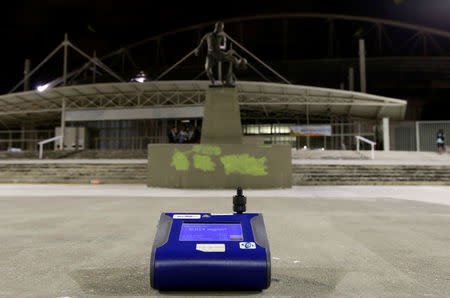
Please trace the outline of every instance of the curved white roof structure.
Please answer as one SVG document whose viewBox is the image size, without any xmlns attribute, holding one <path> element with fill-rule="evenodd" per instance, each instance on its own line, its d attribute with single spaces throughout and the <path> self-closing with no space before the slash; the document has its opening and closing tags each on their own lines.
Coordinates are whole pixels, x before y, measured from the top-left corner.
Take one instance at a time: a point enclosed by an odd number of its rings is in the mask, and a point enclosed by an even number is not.
<svg viewBox="0 0 450 298">
<path fill-rule="evenodd" d="M 183 118 L 183 108 L 203 107 L 205 92 L 209 85 L 209 81 L 155 81 L 142 83 L 133 82 L 78 85 L 48 89 L 42 92 L 34 91 L 7 94 L 0 96 L 0 120 L 4 125 L 18 123 L 26 119 L 30 119 L 37 123 L 59 119 L 65 101 L 65 110 L 69 112 L 80 111 L 99 111 L 141 109 L 176 108 L 181 113 L 179 118 Z M 237 87 L 241 109 L 244 115 L 259 115 L 263 117 L 275 119 L 281 117 L 295 119 L 296 116 L 305 114 L 321 116 L 339 115 L 357 118 L 375 119 L 386 117 L 393 119 L 403 119 L 407 102 L 403 100 L 350 91 L 307 86 L 260 82 L 251 82 L 243 81 L 237 83 Z"/>
</svg>

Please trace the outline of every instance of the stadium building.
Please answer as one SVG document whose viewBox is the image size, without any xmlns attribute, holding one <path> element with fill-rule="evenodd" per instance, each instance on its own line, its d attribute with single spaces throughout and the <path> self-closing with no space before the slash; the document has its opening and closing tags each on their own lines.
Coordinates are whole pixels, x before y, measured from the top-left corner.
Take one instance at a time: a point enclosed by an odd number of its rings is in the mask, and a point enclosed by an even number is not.
<svg viewBox="0 0 450 298">
<path fill-rule="evenodd" d="M 224 20 L 227 33 L 246 48 L 238 49 L 249 61 L 249 69 L 245 72 L 237 72 L 237 87 L 245 141 L 267 144 L 286 143 L 296 148 L 305 147 L 312 149 L 356 149 L 356 135 L 375 141 L 377 149 L 434 151 L 434 133 L 440 128 L 450 133 L 450 122 L 436 122 L 446 117 L 445 98 L 449 95 L 450 57 L 450 32 L 388 20 L 354 16 L 322 14 L 282 14 L 239 18 Z M 125 150 L 142 150 L 150 143 L 168 143 L 168 132 L 171 127 L 201 127 L 205 92 L 209 85 L 203 70 L 203 58 L 191 55 L 204 33 L 211 31 L 212 23 L 203 23 L 154 36 L 124 47 L 103 56 L 86 53 L 66 37 L 42 62 L 31 69 L 29 59 L 25 63 L 25 76 L 9 93 L 0 96 L 0 150 L 38 151 L 38 141 L 51 140 L 43 145 L 46 150 L 61 149 L 61 140 L 65 149 Z M 327 125 L 331 126 L 331 136 L 296 137 L 290 134 L 292 125 Z M 49 61 L 62 58 L 59 66 L 64 74 L 52 76 L 45 66 Z M 275 75 L 266 69 L 276 69 Z M 67 69 L 75 64 L 79 68 Z M 312 25 L 316 30 L 308 30 Z"/>
</svg>

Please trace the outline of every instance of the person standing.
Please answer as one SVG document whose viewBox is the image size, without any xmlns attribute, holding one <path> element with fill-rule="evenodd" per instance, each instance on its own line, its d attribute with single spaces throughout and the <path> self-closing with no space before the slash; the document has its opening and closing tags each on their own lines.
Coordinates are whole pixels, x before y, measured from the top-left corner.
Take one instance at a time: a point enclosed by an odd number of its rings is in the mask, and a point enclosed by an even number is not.
<svg viewBox="0 0 450 298">
<path fill-rule="evenodd" d="M 200 131 L 197 126 L 193 126 L 195 127 L 191 130 L 192 132 L 192 136 L 190 138 L 190 143 L 194 143 L 196 144 L 200 143 L 200 137 L 201 135 Z"/>
<path fill-rule="evenodd" d="M 188 126 L 186 130 L 187 134 L 187 143 L 192 143 L 193 132 L 195 132 L 189 127 Z"/>
<path fill-rule="evenodd" d="M 439 154 L 443 154 L 443 153 L 445 150 L 445 140 L 444 133 L 443 129 L 440 129 L 437 134 L 437 145 L 439 153 Z"/>
<path fill-rule="evenodd" d="M 185 143 L 187 142 L 188 134 L 186 132 L 184 126 L 180 131 L 178 135 L 178 142 L 181 143 Z"/>
<path fill-rule="evenodd" d="M 178 134 L 178 130 L 176 126 L 174 126 L 169 132 L 168 136 L 169 140 L 169 143 L 177 143 L 178 139 L 177 141 Z"/>
</svg>

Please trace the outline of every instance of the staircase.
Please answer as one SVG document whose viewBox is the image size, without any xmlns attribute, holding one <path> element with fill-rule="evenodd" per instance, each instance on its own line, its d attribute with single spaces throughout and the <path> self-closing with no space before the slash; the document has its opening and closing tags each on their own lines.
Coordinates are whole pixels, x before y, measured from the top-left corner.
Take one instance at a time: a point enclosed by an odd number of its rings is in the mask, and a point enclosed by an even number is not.
<svg viewBox="0 0 450 298">
<path fill-rule="evenodd" d="M 0 183 L 56 183 L 79 184 L 89 184 L 92 180 L 96 180 L 101 183 L 116 184 L 145 184 L 147 175 L 147 163 L 52 163 L 14 163 L 12 164 L 0 164 Z"/>
<path fill-rule="evenodd" d="M 143 159 L 147 158 L 147 150 L 84 150 L 72 151 L 69 150 L 65 151 L 44 151 L 43 157 L 44 161 L 46 159 Z M 4 151 L 0 153 L 0 160 L 17 159 L 38 159 L 39 151 L 33 151 L 11 152 Z"/>
<path fill-rule="evenodd" d="M 144 150 L 81 150 L 69 157 L 71 159 L 147 159 L 147 149 Z"/>
<path fill-rule="evenodd" d="M 292 159 L 297 159 L 302 160 L 306 159 L 308 160 L 312 159 L 321 160 L 364 160 L 370 158 L 366 157 L 355 151 L 349 150 L 300 150 L 292 149 Z"/>
<path fill-rule="evenodd" d="M 350 164 L 303 164 L 301 165 L 293 165 L 292 172 L 293 185 L 450 185 L 450 166 L 426 165 L 404 165 Z"/>
<path fill-rule="evenodd" d="M 360 164 L 356 165 L 324 164 L 307 164 L 297 165 L 293 164 L 292 175 L 293 185 L 450 185 L 450 166 L 410 165 L 374 165 Z M 79 184 L 89 184 L 93 180 L 108 184 L 146 184 L 148 168 L 146 162 L 122 163 L 113 162 L 91 163 L 80 161 L 80 163 L 73 162 L 69 163 L 0 163 L 0 183 L 56 183 Z"/>
<path fill-rule="evenodd" d="M 376 151 L 376 160 L 369 160 L 355 151 L 307 150 L 293 150 L 292 151 L 292 185 L 450 185 L 450 154 L 439 155 L 433 152 L 390 152 Z M 120 184 L 127 184 L 131 183 L 146 184 L 147 178 L 147 150 L 81 150 L 79 151 L 49 151 L 45 153 L 44 160 L 37 160 L 37 152 L 0 152 L 0 183 L 64 183 L 87 184 L 96 179 L 101 183 Z"/>
</svg>

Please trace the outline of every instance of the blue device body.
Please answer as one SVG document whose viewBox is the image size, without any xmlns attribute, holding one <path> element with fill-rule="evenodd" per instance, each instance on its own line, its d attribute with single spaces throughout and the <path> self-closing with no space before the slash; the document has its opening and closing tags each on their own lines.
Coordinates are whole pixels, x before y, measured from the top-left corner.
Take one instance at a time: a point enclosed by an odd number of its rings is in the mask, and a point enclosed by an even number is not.
<svg viewBox="0 0 450 298">
<path fill-rule="evenodd" d="M 163 290 L 261 290 L 269 287 L 271 279 L 271 265 L 269 244 L 262 214 L 251 213 L 237 214 L 191 213 L 162 213 L 159 222 L 151 255 L 150 274 L 151 286 L 156 289 Z"/>
</svg>

